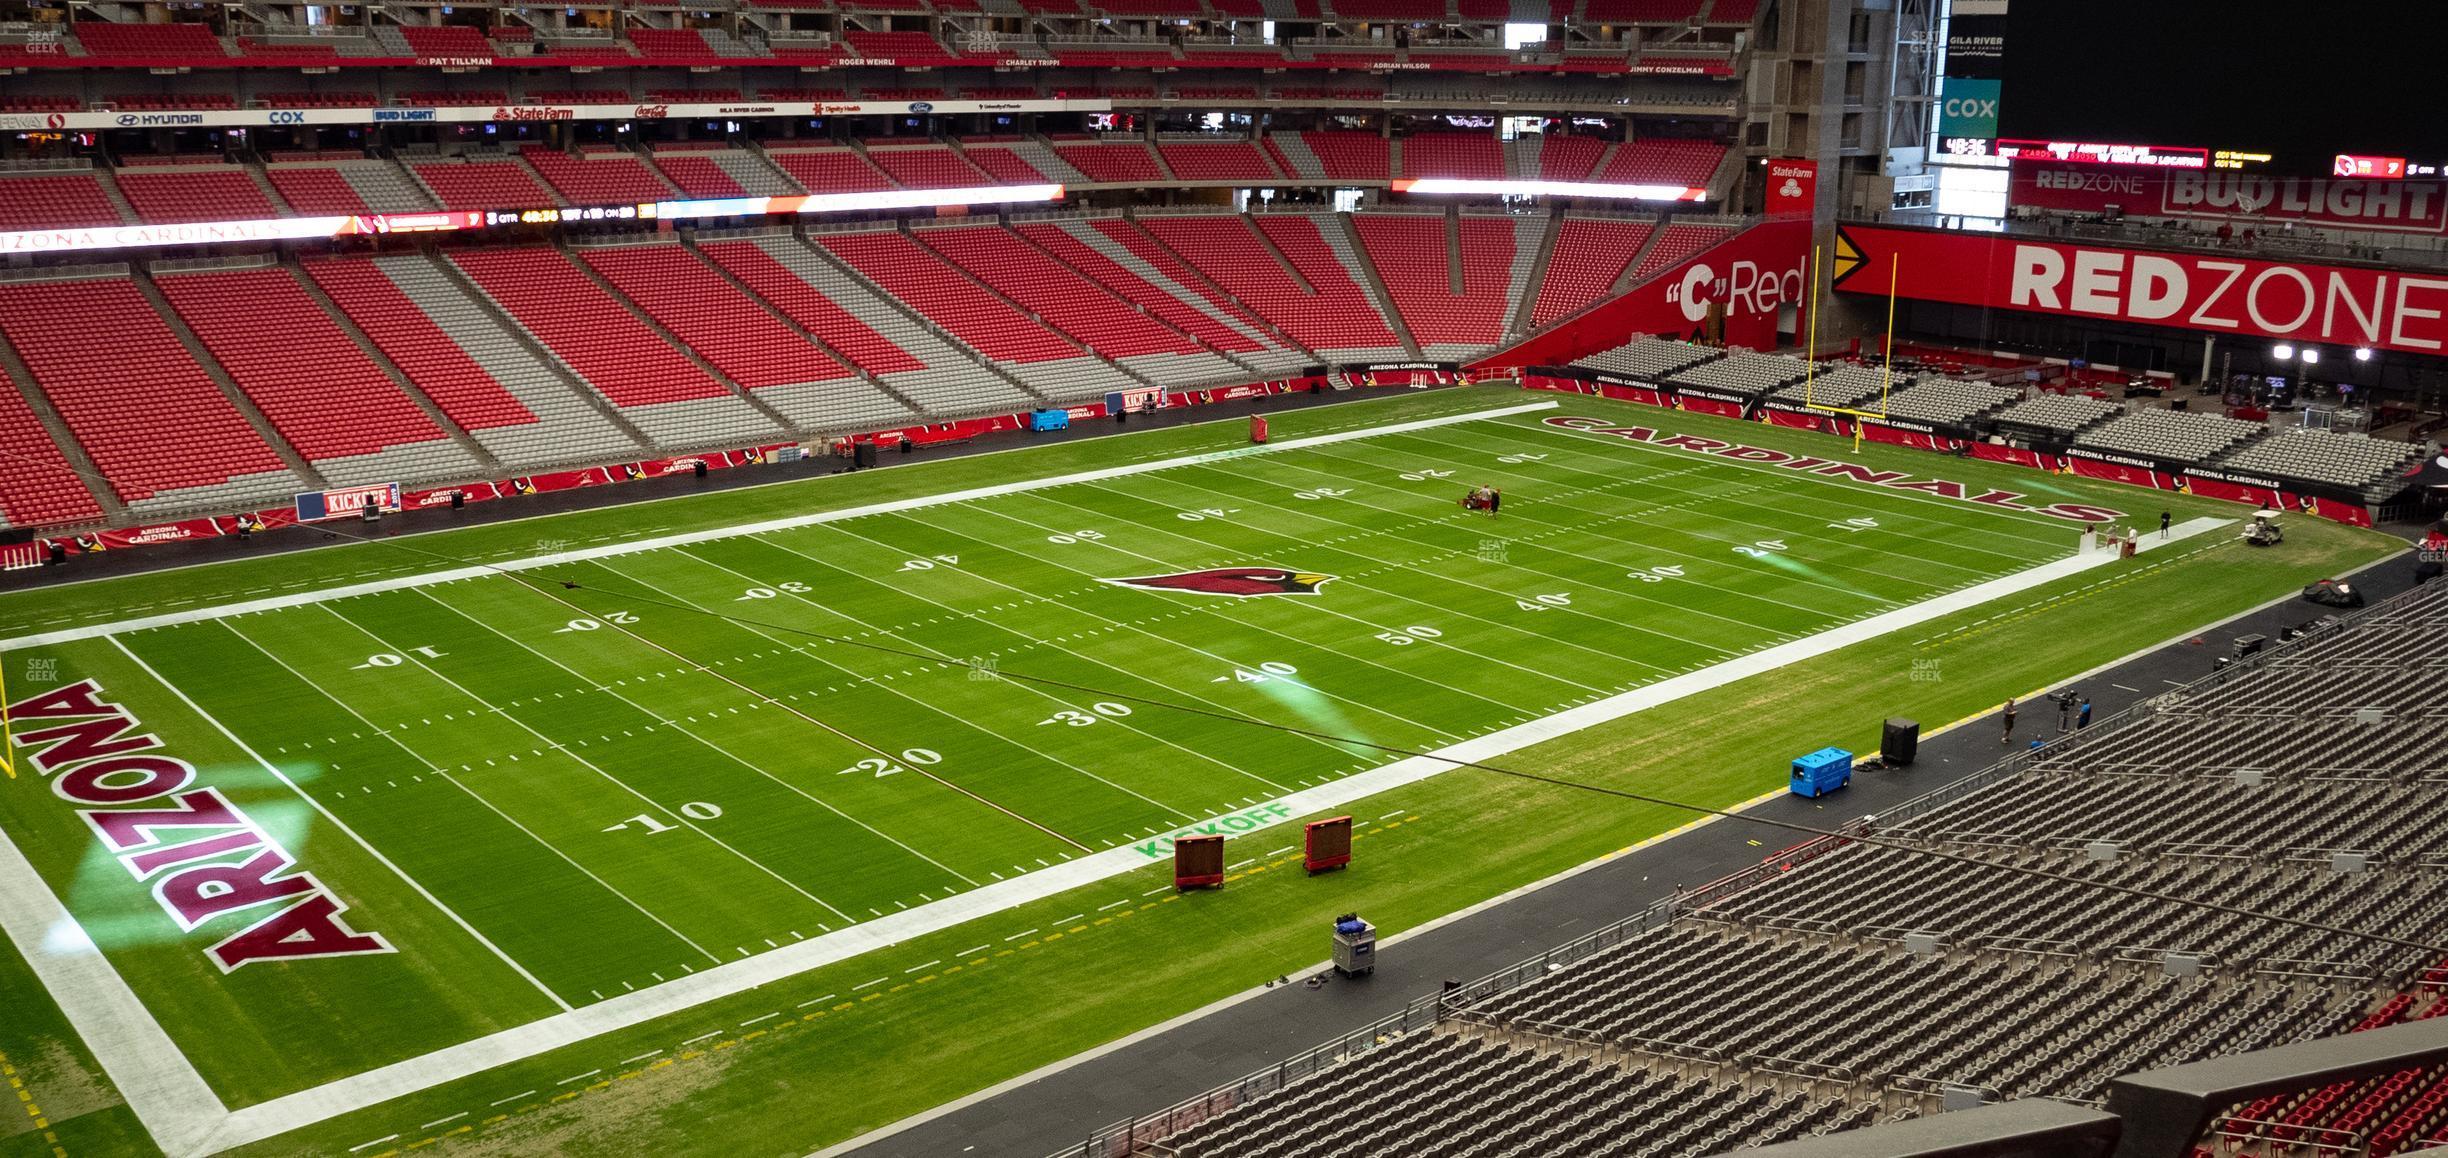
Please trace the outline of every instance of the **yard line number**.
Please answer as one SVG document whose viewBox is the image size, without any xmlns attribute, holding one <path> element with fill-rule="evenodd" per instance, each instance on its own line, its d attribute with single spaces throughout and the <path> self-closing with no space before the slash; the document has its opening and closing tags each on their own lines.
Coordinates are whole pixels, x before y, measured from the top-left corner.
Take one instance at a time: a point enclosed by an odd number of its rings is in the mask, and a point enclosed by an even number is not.
<svg viewBox="0 0 2448 1158">
<path fill-rule="evenodd" d="M 1286 677 L 1296 674 L 1298 669 L 1293 665 L 1276 661 L 1269 661 L 1258 664 L 1253 668 L 1236 667 L 1227 675 L 1215 677 L 1211 682 L 1226 682 L 1263 683 L 1272 679 Z"/>
<path fill-rule="evenodd" d="M 362 670 L 397 667 L 406 661 L 402 655 L 391 653 L 377 653 L 368 657 L 365 662 L 352 666 L 350 670 Z M 427 659 L 441 658 L 449 653 L 441 652 L 430 646 L 420 646 L 407 649 L 411 653 Z"/>
<path fill-rule="evenodd" d="M 1114 702 L 1098 702 L 1090 705 L 1087 711 L 1068 709 L 1055 712 L 1052 716 L 1037 722 L 1039 726 L 1059 724 L 1075 727 L 1089 726 L 1098 723 L 1101 719 L 1126 717 L 1132 714 L 1132 709 L 1127 705 Z"/>
<path fill-rule="evenodd" d="M 617 625 L 631 625 L 638 622 L 638 618 L 635 614 L 624 611 L 611 611 L 603 614 L 601 618 L 582 618 L 570 620 L 564 627 L 553 629 L 556 634 L 596 631 L 608 624 Z"/>
<path fill-rule="evenodd" d="M 616 832 L 629 830 L 635 824 L 646 836 L 672 831 L 676 826 L 664 822 L 649 814 L 640 814 L 606 827 L 603 832 Z M 717 819 L 723 815 L 723 811 L 719 806 L 705 802 L 690 802 L 680 805 L 677 810 L 680 815 L 689 819 L 702 821 Z"/>
<path fill-rule="evenodd" d="M 911 771 L 911 766 L 931 766 L 943 762 L 941 754 L 931 749 L 913 748 L 902 751 L 899 761 L 881 758 L 868 758 L 859 760 L 849 767 L 838 771 L 836 775 L 848 775 L 858 773 L 869 773 L 878 778 Z"/>
</svg>

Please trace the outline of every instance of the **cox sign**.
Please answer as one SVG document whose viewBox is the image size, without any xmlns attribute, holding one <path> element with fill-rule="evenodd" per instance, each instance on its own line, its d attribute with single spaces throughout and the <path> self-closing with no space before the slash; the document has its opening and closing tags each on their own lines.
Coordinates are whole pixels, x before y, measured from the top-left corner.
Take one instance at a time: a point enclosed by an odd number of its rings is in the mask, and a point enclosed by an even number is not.
<svg viewBox="0 0 2448 1158">
<path fill-rule="evenodd" d="M 1939 135 L 1945 137 L 1993 140 L 1997 138 L 2001 81 L 1995 79 L 1948 77 L 1943 80 Z"/>
</svg>

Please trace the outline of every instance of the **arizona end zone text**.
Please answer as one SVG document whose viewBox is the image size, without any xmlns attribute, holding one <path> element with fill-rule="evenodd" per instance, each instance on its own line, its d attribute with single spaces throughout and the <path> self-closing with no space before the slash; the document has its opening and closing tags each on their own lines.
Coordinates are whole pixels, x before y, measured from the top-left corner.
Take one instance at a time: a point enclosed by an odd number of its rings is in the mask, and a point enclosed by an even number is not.
<svg viewBox="0 0 2448 1158">
<path fill-rule="evenodd" d="M 1947 480 L 1917 478 L 1905 472 L 1876 470 L 1856 464 L 1681 434 L 1664 434 L 1650 427 L 1612 425 L 1606 419 L 1572 414 L 1543 418 L 1542 424 L 1584 433 L 1610 436 L 1667 448 L 1827 476 L 2009 510 L 2029 512 L 2086 524 L 2105 523 L 2124 517 L 2124 512 L 2091 504 L 2067 503 L 2033 506 L 2020 501 L 2027 496 L 2011 491 L 1987 490 L 1974 494 L 1962 484 Z"/>
<path fill-rule="evenodd" d="M 249 924 L 212 945 L 204 954 L 225 974 L 259 961 L 390 953 L 395 950 L 381 935 L 353 930 L 343 918 L 347 905 L 214 787 L 189 790 L 197 775 L 192 764 L 160 752 L 162 745 L 121 705 L 103 698 L 101 685 L 89 679 L 5 706 L 27 765 L 46 778 L 53 793 L 74 806 L 106 850 L 152 897 L 181 933 L 244 910 L 258 913 Z"/>
</svg>

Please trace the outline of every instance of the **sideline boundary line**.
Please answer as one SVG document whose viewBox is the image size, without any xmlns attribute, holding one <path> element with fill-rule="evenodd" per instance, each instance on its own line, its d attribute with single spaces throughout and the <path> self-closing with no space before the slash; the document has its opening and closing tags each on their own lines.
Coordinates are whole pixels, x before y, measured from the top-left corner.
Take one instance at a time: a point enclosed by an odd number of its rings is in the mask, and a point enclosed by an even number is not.
<svg viewBox="0 0 2448 1158">
<path fill-rule="evenodd" d="M 236 1147 L 714 1001 L 985 916 L 1160 863 L 1167 836 L 1104 851 L 659 985 L 488 1035 L 235 1111 L 191 1153 L 204 1154 Z M 2098 551 L 2068 557 L 1808 636 L 1418 756 L 1408 758 L 1174 831 L 1173 835 L 1228 826 L 1235 835 L 1256 832 L 1433 777 L 1453 768 L 1451 761 L 1493 758 L 2010 595 L 2115 563 L 2116 554 Z M 2231 519 L 2199 518 L 2180 524 L 2168 540 L 2153 540 L 2151 545 L 2173 544 L 2233 523 Z"/>
<path fill-rule="evenodd" d="M 1195 465 L 1557 409 L 1553 400 L 1465 412 L 1065 474 L 930 494 L 839 509 L 615 543 L 476 566 L 453 568 L 100 624 L 92 624 L 0 640 L 0 651 L 51 645 L 135 631 L 345 599 L 352 597 L 489 576 L 504 570 L 523 571 L 559 564 L 619 556 L 702 542 L 755 535 L 873 515 L 938 506 Z"/>
</svg>

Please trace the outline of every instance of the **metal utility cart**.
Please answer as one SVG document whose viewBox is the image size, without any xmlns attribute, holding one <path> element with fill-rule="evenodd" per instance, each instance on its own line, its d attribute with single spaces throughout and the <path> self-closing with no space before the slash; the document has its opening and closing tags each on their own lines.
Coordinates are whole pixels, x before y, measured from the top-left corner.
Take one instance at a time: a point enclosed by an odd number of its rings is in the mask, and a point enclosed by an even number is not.
<svg viewBox="0 0 2448 1158">
<path fill-rule="evenodd" d="M 1374 926 L 1354 914 L 1345 914 L 1334 922 L 1332 962 L 1337 972 L 1346 976 L 1359 976 L 1373 974 L 1377 937 Z"/>
</svg>

